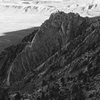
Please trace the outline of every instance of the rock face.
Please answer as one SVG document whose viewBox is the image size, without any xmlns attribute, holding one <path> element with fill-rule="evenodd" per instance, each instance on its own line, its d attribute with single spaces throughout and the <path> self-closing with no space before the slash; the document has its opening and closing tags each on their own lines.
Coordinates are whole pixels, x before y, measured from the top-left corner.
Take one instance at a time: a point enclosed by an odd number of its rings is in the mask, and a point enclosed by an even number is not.
<svg viewBox="0 0 100 100">
<path fill-rule="evenodd" d="M 19 53 L 22 52 L 22 51 L 29 42 L 31 42 L 34 36 L 38 29 L 35 29 L 37 30 L 33 30 L 35 31 L 31 34 L 25 37 L 20 44 L 10 46 L 10 47 L 4 49 L 4 50 L 0 55 L 0 82 L 3 81 L 5 81 L 5 79 L 7 76 L 7 70 L 9 70 L 11 64 Z"/>
<path fill-rule="evenodd" d="M 9 89 L 9 93 L 14 93 L 19 90 L 23 96 L 26 94 L 28 98 L 29 95 L 34 100 L 99 100 L 100 98 L 100 75 L 99 77 L 100 70 L 100 66 L 99 68 L 100 62 L 100 17 L 90 18 L 85 17 L 81 17 L 77 14 L 71 13 L 67 14 L 63 12 L 58 12 L 56 13 L 51 15 L 49 19 L 44 22 L 39 29 L 34 32 L 34 34 L 24 38 L 22 42 L 22 43 L 26 43 L 22 48 L 22 46 L 16 49 L 20 52 L 16 52 L 15 46 L 13 50 L 13 52 L 17 54 L 16 55 L 10 57 L 8 52 L 7 51 L 6 55 L 2 55 L 3 59 L 0 60 L 2 63 L 0 70 L 2 72 L 2 69 L 5 74 L 1 73 L 0 79 L 2 80 L 0 84 L 5 83 L 5 85 L 8 85 Z M 9 63 L 8 65 L 8 61 L 10 61 Z M 11 51 L 11 46 L 10 49 Z"/>
</svg>

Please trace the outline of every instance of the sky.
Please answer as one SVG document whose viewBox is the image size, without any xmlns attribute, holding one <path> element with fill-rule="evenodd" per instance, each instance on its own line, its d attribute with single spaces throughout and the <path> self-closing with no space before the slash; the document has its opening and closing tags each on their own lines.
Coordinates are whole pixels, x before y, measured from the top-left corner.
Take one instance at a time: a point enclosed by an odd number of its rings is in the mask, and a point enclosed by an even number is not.
<svg viewBox="0 0 100 100">
<path fill-rule="evenodd" d="M 63 0 L 37 0 L 37 1 L 63 1 Z M 17 1 L 17 0 L 0 0 L 0 1 Z M 20 1 L 23 1 L 23 0 L 20 0 Z M 33 1 L 36 1 L 36 0 L 33 0 Z M 27 2 L 28 0 L 26 0 Z M 18 1 L 19 1 L 19 0 Z M 30 0 L 29 0 L 30 1 Z"/>
<path fill-rule="evenodd" d="M 62 0 L 45 0 L 46 1 L 64 1 Z M 40 0 L 40 1 L 44 1 L 44 0 Z"/>
<path fill-rule="evenodd" d="M 12 7 L 7 8 L 7 9 L 4 7 L 2 6 L 6 4 L 0 2 L 1 3 L 0 12 L 0 37 L 2 34 L 3 33 L 17 30 L 24 29 L 32 27 L 41 25 L 45 20 L 49 18 L 50 15 L 49 14 L 54 10 L 55 12 L 55 9 L 51 8 L 53 9 L 49 9 L 51 11 L 48 11 L 48 9 L 45 9 L 43 8 L 45 7 L 49 5 L 44 6 L 43 4 L 43 7 L 42 7 L 41 3 L 38 10 L 37 11 L 36 13 L 35 10 L 29 10 L 29 12 L 25 13 L 23 8 L 25 7 L 22 7 L 22 9 L 17 9 L 15 6 L 14 8 Z M 84 12 L 81 10 L 81 6 L 78 6 L 80 7 L 76 9 L 75 8 L 76 7 L 75 4 L 73 4 L 76 3 L 82 5 L 82 7 L 87 4 L 91 4 L 91 1 L 93 0 L 37 0 L 38 1 L 57 1 L 59 2 L 59 4 L 58 2 L 56 6 L 54 2 L 54 7 L 57 7 L 58 10 L 58 8 L 60 9 L 64 8 L 64 10 L 69 12 L 69 11 L 73 11 L 74 10 L 71 9 L 75 9 L 74 11 L 76 12 L 78 12 L 82 14 L 80 15 L 87 16 L 87 6 L 86 9 Z M 100 14 L 100 10 L 99 12 L 96 8 L 96 10 L 92 11 L 94 10 L 90 11 L 89 9 L 89 13 L 92 17 L 92 15 L 95 16 L 93 15 L 97 16 L 96 15 L 98 16 Z M 66 3 L 61 3 L 62 1 L 76 1 L 74 3 L 73 2 L 71 3 L 69 2 L 71 6 L 70 5 L 70 10 L 68 7 L 68 11 L 66 7 L 67 6 L 62 5 L 64 4 L 68 4 Z M 94 0 L 96 4 L 100 4 L 100 0 Z M 13 1 L 17 1 L 20 5 L 20 1 L 25 1 L 23 0 L 10 0 Z M 100 6 L 98 6 L 99 8 L 97 9 L 100 9 Z M 40 12 L 43 12 L 43 15 L 41 15 L 42 13 Z M 37 1 L 35 0 L 33 0 L 33 1 Z M 31 0 L 26 0 L 29 1 Z M 5 0 L 7 1 L 9 0 Z M 60 3 L 59 1 L 60 1 L 61 1 Z M 51 4 L 53 4 L 52 2 Z"/>
</svg>

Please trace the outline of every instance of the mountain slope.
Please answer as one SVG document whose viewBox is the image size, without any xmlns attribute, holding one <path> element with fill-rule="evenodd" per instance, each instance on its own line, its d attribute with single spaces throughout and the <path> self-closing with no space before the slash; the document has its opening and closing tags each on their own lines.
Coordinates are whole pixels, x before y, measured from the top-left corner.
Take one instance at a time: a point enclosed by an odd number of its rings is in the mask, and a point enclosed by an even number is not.
<svg viewBox="0 0 100 100">
<path fill-rule="evenodd" d="M 11 81 L 11 83 L 17 81 L 21 81 L 19 80 L 23 79 L 24 75 L 26 75 L 27 72 L 34 72 L 34 69 L 41 64 L 47 59 L 62 48 L 67 42 L 67 41 L 72 40 L 76 35 L 77 37 L 77 32 L 79 27 L 82 23 L 85 20 L 80 17 L 76 15 L 75 17 L 72 13 L 71 17 L 69 13 L 68 18 L 69 19 L 64 19 L 67 17 L 65 13 L 61 13 L 61 15 L 59 14 L 55 15 L 57 16 L 51 15 L 51 16 L 49 20 L 45 21 L 45 23 L 43 23 L 40 29 L 36 34 L 32 41 L 32 43 L 25 48 L 16 58 L 12 64 L 10 68 L 8 78 L 11 76 L 10 80 L 9 79 L 7 83 L 9 83 L 9 81 Z M 70 30 L 73 31 L 73 37 L 71 34 L 72 32 L 68 32 L 67 35 L 64 29 L 64 26 L 65 28 L 67 24 L 69 29 Z M 71 28 L 71 24 L 72 22 L 73 26 Z M 76 26 L 76 22 L 78 22 L 78 23 Z M 72 30 L 76 29 L 76 31 L 74 31 Z M 16 78 L 16 75 L 20 75 L 18 76 Z M 65 25 L 65 26 L 62 25 L 66 24 Z M 72 20 L 71 22 L 69 21 Z M 66 36 L 69 35 L 68 37 Z M 23 72 L 23 76 L 22 74 Z"/>
<path fill-rule="evenodd" d="M 0 65 L 3 60 L 4 64 L 3 62 L 0 69 L 0 72 L 3 68 L 5 73 L 0 76 L 1 86 L 5 88 L 6 87 L 8 87 L 8 93 L 11 95 L 15 93 L 16 95 L 16 91 L 20 91 L 21 94 L 23 98 L 33 98 L 33 100 L 88 100 L 92 100 L 96 99 L 96 100 L 100 99 L 100 76 L 99 78 L 100 69 L 99 67 L 100 63 L 99 58 L 100 60 L 100 22 L 100 17 L 89 18 L 87 17 L 82 17 L 77 14 L 71 13 L 67 14 L 63 12 L 58 12 L 53 14 L 52 14 L 49 19 L 44 22 L 39 29 L 34 32 L 29 36 L 24 38 L 21 44 L 26 42 L 25 46 L 18 46 L 20 47 L 15 46 L 14 48 L 17 47 L 18 53 L 15 48 L 13 51 L 15 53 L 10 52 L 6 52 L 7 57 L 5 57 L 2 52 L 1 56 L 2 56 L 4 60 L 0 59 Z M 12 46 L 8 49 L 11 50 Z M 12 54 L 12 56 L 8 55 Z M 16 55 L 13 54 L 16 53 Z M 8 61 L 11 60 L 11 62 Z"/>
</svg>

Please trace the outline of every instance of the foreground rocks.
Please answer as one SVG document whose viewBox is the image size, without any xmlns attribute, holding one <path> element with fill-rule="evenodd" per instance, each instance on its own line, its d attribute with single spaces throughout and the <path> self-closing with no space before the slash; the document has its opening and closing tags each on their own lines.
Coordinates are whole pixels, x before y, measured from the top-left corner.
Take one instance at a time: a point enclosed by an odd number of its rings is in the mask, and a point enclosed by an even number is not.
<svg viewBox="0 0 100 100">
<path fill-rule="evenodd" d="M 77 14 L 71 13 L 67 14 L 63 12 L 57 12 L 59 13 L 52 14 L 49 19 L 44 22 L 39 29 L 32 33 L 31 35 L 24 38 L 21 43 L 16 46 L 12 47 L 8 47 L 10 48 L 5 50 L 1 54 L 0 63 L 1 61 L 0 74 L 1 86 L 3 87 L 7 86 L 9 89 L 8 94 L 13 94 L 17 92 L 15 91 L 20 91 L 21 95 L 26 96 L 26 98 L 29 98 L 35 100 L 99 100 L 100 98 L 100 75 L 99 77 L 100 70 L 100 66 L 99 68 L 100 62 L 100 17 L 90 18 L 85 17 L 85 18 L 81 17 Z M 14 52 L 13 54 L 11 53 Z"/>
</svg>

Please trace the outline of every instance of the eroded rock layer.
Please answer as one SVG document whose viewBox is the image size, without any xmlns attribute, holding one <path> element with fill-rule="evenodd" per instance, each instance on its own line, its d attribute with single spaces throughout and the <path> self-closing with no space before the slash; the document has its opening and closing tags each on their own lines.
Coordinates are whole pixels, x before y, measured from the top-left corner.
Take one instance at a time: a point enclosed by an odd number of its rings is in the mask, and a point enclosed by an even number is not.
<svg viewBox="0 0 100 100">
<path fill-rule="evenodd" d="M 14 93 L 19 90 L 23 97 L 26 93 L 28 99 L 30 93 L 30 98 L 33 98 L 33 100 L 99 100 L 100 98 L 100 79 L 99 75 L 100 71 L 100 17 L 89 18 L 85 17 L 81 17 L 77 14 L 71 13 L 67 14 L 63 12 L 58 12 L 56 13 L 51 15 L 49 19 L 44 22 L 39 29 L 32 33 L 35 33 L 33 34 L 31 39 L 30 36 L 27 37 L 21 42 L 28 43 L 23 47 L 16 48 L 21 52 L 16 53 L 16 49 L 13 52 L 17 54 L 14 57 L 10 56 L 10 60 L 12 59 L 11 63 L 8 64 L 8 62 L 9 56 L 7 52 L 6 55 L 2 56 L 4 58 L 0 60 L 3 63 L 0 63 L 2 67 L 1 66 L 0 70 L 2 73 L 2 69 L 5 74 L 1 74 L 0 78 L 1 80 L 1 84 L 4 83 L 9 87 L 9 93 Z"/>
</svg>

